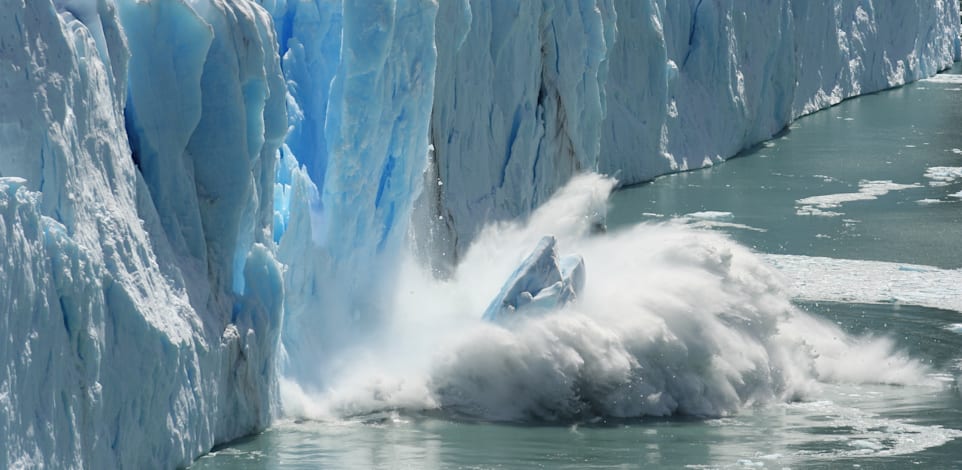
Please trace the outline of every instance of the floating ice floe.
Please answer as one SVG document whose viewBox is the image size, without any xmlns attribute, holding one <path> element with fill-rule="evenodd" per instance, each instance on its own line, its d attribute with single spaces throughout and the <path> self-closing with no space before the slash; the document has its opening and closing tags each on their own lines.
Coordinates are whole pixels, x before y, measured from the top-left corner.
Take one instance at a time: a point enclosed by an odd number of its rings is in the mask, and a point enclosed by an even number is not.
<svg viewBox="0 0 962 470">
<path fill-rule="evenodd" d="M 839 208 L 842 204 L 850 202 L 873 200 L 885 195 L 889 192 L 922 187 L 919 183 L 901 184 L 886 180 L 880 181 L 870 181 L 864 180 L 859 183 L 859 191 L 852 193 L 843 193 L 814 196 L 797 200 L 796 215 L 830 216 L 841 216 L 841 212 L 829 210 Z"/>
<path fill-rule="evenodd" d="M 734 218 L 734 214 L 730 212 L 718 211 L 701 211 L 691 213 L 675 218 L 674 220 L 685 224 L 690 227 L 702 229 L 736 229 L 760 232 L 765 232 L 768 230 L 728 221 Z"/>
<path fill-rule="evenodd" d="M 921 265 L 873 261 L 837 259 L 833 258 L 767 254 L 762 256 L 788 277 L 792 283 L 795 297 L 800 300 L 866 303 L 896 303 L 951 310 L 962 312 L 962 269 L 953 270 Z"/>
<path fill-rule="evenodd" d="M 701 211 L 687 214 L 686 217 L 697 219 L 710 220 L 729 219 L 733 218 L 733 214 L 731 212 L 717 211 Z"/>
<path fill-rule="evenodd" d="M 932 77 L 924 79 L 920 81 L 931 83 L 952 84 L 962 84 L 962 74 L 939 74 Z"/>
<path fill-rule="evenodd" d="M 924 176 L 932 181 L 928 182 L 930 186 L 946 186 L 958 180 L 962 179 L 962 167 L 949 167 L 942 166 L 938 167 L 931 167 L 926 170 Z"/>
</svg>

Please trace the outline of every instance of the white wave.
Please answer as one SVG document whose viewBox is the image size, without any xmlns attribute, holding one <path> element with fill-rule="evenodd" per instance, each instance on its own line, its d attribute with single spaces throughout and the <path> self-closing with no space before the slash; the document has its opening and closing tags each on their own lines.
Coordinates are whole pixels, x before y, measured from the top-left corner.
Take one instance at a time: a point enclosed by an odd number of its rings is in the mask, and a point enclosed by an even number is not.
<svg viewBox="0 0 962 470">
<path fill-rule="evenodd" d="M 673 415 L 725 416 L 747 405 L 817 396 L 818 381 L 925 383 L 926 367 L 894 350 L 890 342 L 848 336 L 831 323 L 814 318 L 794 307 L 782 277 L 761 258 L 721 234 L 670 223 L 648 223 L 601 235 L 589 235 L 604 213 L 613 180 L 588 174 L 573 181 L 523 223 L 502 223 L 486 228 L 466 254 L 452 280 L 435 280 L 412 262 L 407 263 L 390 321 L 366 342 L 339 354 L 340 369 L 325 389 L 305 391 L 282 382 L 287 413 L 312 418 L 336 418 L 390 409 L 433 410 L 491 420 L 559 420 Z M 563 310 L 499 325 L 480 321 L 481 314 L 506 278 L 543 235 L 556 235 L 561 252 L 582 254 L 588 271 L 584 295 Z"/>
</svg>

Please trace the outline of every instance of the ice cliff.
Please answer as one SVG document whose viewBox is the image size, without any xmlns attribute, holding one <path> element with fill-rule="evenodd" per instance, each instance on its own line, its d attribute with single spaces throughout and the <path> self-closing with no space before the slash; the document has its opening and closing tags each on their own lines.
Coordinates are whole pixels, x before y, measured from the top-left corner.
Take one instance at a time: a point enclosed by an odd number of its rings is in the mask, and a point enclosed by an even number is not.
<svg viewBox="0 0 962 470">
<path fill-rule="evenodd" d="M 0 8 L 0 262 L 0 468 L 160 468 L 185 465 L 215 444 L 260 430 L 270 421 L 283 286 L 270 235 L 276 150 L 283 137 L 286 88 L 280 76 L 271 21 L 259 7 L 248 2 L 33 1 L 2 0 Z"/>
<path fill-rule="evenodd" d="M 895 86 L 934 74 L 959 57 L 957 1 L 846 0 L 759 2 L 728 0 L 595 0 L 524 2 L 442 1 L 438 16 L 438 71 L 431 130 L 436 185 L 429 185 L 425 202 L 434 204 L 429 219 L 436 223 L 424 236 L 433 239 L 438 254 L 454 264 L 485 221 L 526 215 L 577 171 L 595 170 L 618 177 L 621 184 L 639 183 L 665 173 L 709 166 L 775 134 L 794 119 L 853 96 Z"/>
<path fill-rule="evenodd" d="M 409 227 L 411 208 L 418 193 L 427 161 L 429 123 L 435 76 L 434 29 L 437 5 L 425 0 L 373 0 L 362 2 L 264 2 L 275 20 L 284 74 L 289 85 L 288 113 L 290 126 L 278 179 L 277 232 L 279 259 L 287 265 L 282 371 L 305 385 L 320 385 L 333 370 L 330 361 L 338 359 L 336 353 L 377 327 L 391 293 Z"/>
<path fill-rule="evenodd" d="M 441 267 L 453 264 L 485 223 L 527 215 L 577 172 L 594 170 L 614 175 L 624 184 L 717 162 L 776 133 L 794 118 L 851 97 L 931 75 L 959 57 L 958 4 L 953 0 L 913 1 L 511 0 L 0 0 L 0 365 L 0 468 L 161 468 L 186 464 L 216 444 L 262 429 L 270 420 L 278 371 L 306 387 L 323 387 L 327 374 L 338 373 L 338 354 L 381 324 L 409 237 Z"/>
</svg>

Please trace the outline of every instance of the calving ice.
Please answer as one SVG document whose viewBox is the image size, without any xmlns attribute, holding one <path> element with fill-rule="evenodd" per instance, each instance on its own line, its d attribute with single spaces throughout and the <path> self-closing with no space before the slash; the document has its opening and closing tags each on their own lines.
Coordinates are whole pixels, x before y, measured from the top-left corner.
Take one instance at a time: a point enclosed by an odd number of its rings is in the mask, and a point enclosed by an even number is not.
<svg viewBox="0 0 962 470">
<path fill-rule="evenodd" d="M 815 357 L 805 346 L 812 336 L 838 338 L 828 350 L 851 357 L 889 357 L 891 381 L 913 381 L 923 368 L 884 345 L 868 348 L 794 308 L 764 262 L 727 239 L 678 227 L 646 226 L 594 236 L 614 182 L 593 172 L 612 174 L 624 185 L 715 163 L 774 134 L 793 119 L 846 98 L 927 77 L 959 58 L 957 2 L 520 1 L 90 0 L 0 0 L 0 364 L 0 467 L 172 467 L 187 464 L 217 444 L 262 430 L 278 415 L 334 418 L 384 409 L 429 410 L 494 420 L 557 420 L 675 414 L 710 416 L 735 412 L 746 404 L 800 397 L 831 368 L 832 353 Z M 488 306 L 522 314 L 510 327 L 480 320 Z"/>
<path fill-rule="evenodd" d="M 450 416 L 485 420 L 567 422 L 597 418 L 684 415 L 706 417 L 732 414 L 745 405 L 814 398 L 820 382 L 872 382 L 915 384 L 928 382 L 926 366 L 898 352 L 889 340 L 853 338 L 831 323 L 817 319 L 793 306 L 780 276 L 758 256 L 722 236 L 677 225 L 641 225 L 597 236 L 591 229 L 615 181 L 593 174 L 576 177 L 526 221 L 488 226 L 468 250 L 463 261 L 449 279 L 436 279 L 408 260 L 382 328 L 349 349 L 323 390 L 312 392 L 287 381 L 282 389 L 289 414 L 315 419 L 337 419 L 396 409 L 412 411 L 439 410 Z M 584 259 L 585 277 L 574 301 L 562 302 L 567 279 L 557 271 L 560 259 Z M 532 300 L 510 304 L 527 293 Z"/>
</svg>

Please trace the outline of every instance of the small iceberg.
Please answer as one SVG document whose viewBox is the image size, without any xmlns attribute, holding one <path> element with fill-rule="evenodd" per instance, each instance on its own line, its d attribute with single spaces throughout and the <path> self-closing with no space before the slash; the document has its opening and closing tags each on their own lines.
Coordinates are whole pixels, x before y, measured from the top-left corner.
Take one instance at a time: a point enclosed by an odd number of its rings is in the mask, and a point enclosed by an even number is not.
<svg viewBox="0 0 962 470">
<path fill-rule="evenodd" d="M 485 311 L 483 319 L 487 321 L 496 322 L 521 314 L 540 313 L 559 308 L 574 300 L 583 289 L 586 277 L 584 263 L 581 255 L 572 255 L 560 258 L 557 251 L 557 239 L 552 236 L 546 236 L 541 239 L 536 247 L 511 275 L 498 294 Z"/>
</svg>

